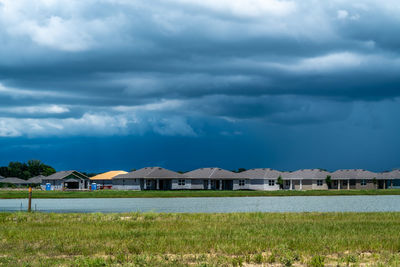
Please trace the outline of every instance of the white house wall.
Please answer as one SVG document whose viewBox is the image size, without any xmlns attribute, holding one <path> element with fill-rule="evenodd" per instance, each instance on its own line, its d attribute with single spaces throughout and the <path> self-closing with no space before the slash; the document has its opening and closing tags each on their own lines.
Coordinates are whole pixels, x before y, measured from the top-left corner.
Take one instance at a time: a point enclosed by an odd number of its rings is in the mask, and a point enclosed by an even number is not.
<svg viewBox="0 0 400 267">
<path fill-rule="evenodd" d="M 190 179 L 185 179 L 185 185 L 178 185 L 178 179 L 173 179 L 172 182 L 171 189 L 174 190 L 187 190 L 191 189 L 192 184 Z"/>
<path fill-rule="evenodd" d="M 112 187 L 113 189 L 122 190 L 141 190 L 140 184 L 140 180 L 138 179 L 114 179 L 112 183 Z"/>
<path fill-rule="evenodd" d="M 233 190 L 249 190 L 250 188 L 250 180 L 248 179 L 244 179 L 245 183 L 245 185 L 241 186 L 239 186 L 239 180 L 233 180 Z"/>
</svg>

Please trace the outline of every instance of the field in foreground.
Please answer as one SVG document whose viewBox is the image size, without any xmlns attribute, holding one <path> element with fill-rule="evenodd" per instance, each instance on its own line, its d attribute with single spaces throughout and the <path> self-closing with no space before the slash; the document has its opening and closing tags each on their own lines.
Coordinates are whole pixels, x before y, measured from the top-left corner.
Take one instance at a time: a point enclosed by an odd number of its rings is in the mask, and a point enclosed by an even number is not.
<svg viewBox="0 0 400 267">
<path fill-rule="evenodd" d="M 107 190 L 87 191 L 51 191 L 33 190 L 33 198 L 151 198 L 190 197 L 245 197 L 268 196 L 319 196 L 342 195 L 400 195 L 400 189 L 386 189 L 384 190 L 315 190 L 299 191 L 295 190 L 263 191 L 227 191 L 205 190 L 182 190 L 160 191 Z M 2 189 L 0 192 L 0 199 L 27 198 L 28 196 L 28 190 L 6 190 Z"/>
<path fill-rule="evenodd" d="M 346 266 L 351 265 L 400 266 L 400 213 L 301 213 L 297 214 L 253 213 L 207 214 L 165 214 L 143 213 L 108 214 L 80 214 L 0 213 L 0 265 L 7 266 L 169 266 L 257 266 L 265 265 L 286 266 Z"/>
</svg>

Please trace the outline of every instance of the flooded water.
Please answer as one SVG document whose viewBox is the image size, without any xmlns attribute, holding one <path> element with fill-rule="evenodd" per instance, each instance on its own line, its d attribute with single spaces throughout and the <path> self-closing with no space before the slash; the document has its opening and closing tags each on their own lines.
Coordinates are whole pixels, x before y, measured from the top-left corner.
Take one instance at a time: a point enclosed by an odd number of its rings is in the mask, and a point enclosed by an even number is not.
<svg viewBox="0 0 400 267">
<path fill-rule="evenodd" d="M 400 211 L 400 196 L 293 196 L 289 197 L 232 197 L 210 198 L 107 198 L 85 199 L 32 199 L 32 209 L 43 212 L 146 212 L 150 211 L 154 212 L 177 213 L 218 213 L 241 212 L 379 212 Z M 15 211 L 26 210 L 28 203 L 27 199 L 0 199 L 0 211 Z"/>
</svg>

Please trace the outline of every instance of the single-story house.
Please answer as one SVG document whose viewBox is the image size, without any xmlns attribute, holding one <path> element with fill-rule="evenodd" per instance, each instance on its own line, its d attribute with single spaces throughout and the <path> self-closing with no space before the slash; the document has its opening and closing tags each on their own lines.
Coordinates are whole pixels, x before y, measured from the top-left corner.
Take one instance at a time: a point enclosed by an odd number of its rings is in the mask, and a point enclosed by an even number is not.
<svg viewBox="0 0 400 267">
<path fill-rule="evenodd" d="M 30 185 L 36 186 L 37 185 L 41 185 L 42 181 L 42 180 L 46 178 L 46 176 L 40 175 L 33 177 L 28 179 L 27 182 Z"/>
<path fill-rule="evenodd" d="M 400 170 L 398 169 L 387 172 L 382 172 L 378 177 L 378 179 L 382 181 L 382 182 L 379 183 L 379 189 L 394 188 L 400 188 Z"/>
<path fill-rule="evenodd" d="M 141 169 L 124 174 L 117 175 L 112 179 L 113 189 L 132 190 L 160 190 L 183 189 L 190 189 L 191 185 L 191 181 L 187 177 L 182 174 L 166 169 L 159 167 L 146 167 Z"/>
<path fill-rule="evenodd" d="M 249 179 L 240 174 L 225 170 L 217 167 L 212 168 L 201 168 L 188 172 L 183 175 L 189 178 L 190 187 L 186 189 L 195 189 L 218 190 L 232 190 L 249 189 Z"/>
<path fill-rule="evenodd" d="M 278 171 L 268 168 L 256 168 L 254 169 L 250 169 L 243 172 L 239 173 L 242 177 L 246 178 L 249 185 L 247 189 L 264 191 L 264 190 L 268 191 L 273 190 L 279 190 L 278 177 L 279 177 L 283 174 L 279 171 Z"/>
<path fill-rule="evenodd" d="M 299 170 L 292 172 L 283 172 L 275 170 L 268 168 L 259 168 L 255 169 L 251 169 L 240 173 L 243 176 L 250 179 L 250 183 L 249 190 L 277 190 L 281 189 L 290 190 L 300 190 L 323 189 L 328 189 L 325 181 L 328 174 L 329 173 L 325 171 L 320 169 L 305 169 Z M 280 186 L 278 179 L 281 178 L 283 184 Z"/>
<path fill-rule="evenodd" d="M 125 171 L 111 171 L 103 173 L 102 173 L 90 178 L 90 182 L 91 184 L 95 183 L 98 185 L 99 189 L 111 189 L 112 187 L 112 180 L 115 176 L 123 174 L 127 174 L 127 172 Z"/>
<path fill-rule="evenodd" d="M 62 171 L 58 172 L 46 177 L 42 181 L 41 186 L 43 190 L 49 189 L 52 190 L 77 189 L 81 190 L 84 189 L 88 189 L 89 185 L 89 177 L 79 172 L 74 170 L 68 171 Z"/>
<path fill-rule="evenodd" d="M 346 170 L 338 170 L 330 174 L 332 181 L 332 189 L 383 189 L 385 186 L 385 181 L 380 173 L 376 173 L 361 169 L 348 169 Z"/>
<path fill-rule="evenodd" d="M 11 184 L 17 186 L 24 186 L 28 185 L 28 184 L 27 180 L 19 179 L 21 178 L 12 177 L 9 177 L 1 179 L 0 183 L 5 184 Z"/>
</svg>

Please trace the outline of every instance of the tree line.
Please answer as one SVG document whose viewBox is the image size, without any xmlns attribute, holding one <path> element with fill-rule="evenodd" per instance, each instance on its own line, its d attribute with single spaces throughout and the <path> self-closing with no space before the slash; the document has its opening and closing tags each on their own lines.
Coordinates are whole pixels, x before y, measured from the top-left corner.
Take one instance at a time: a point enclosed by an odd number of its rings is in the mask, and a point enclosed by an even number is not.
<svg viewBox="0 0 400 267">
<path fill-rule="evenodd" d="M 40 175 L 48 176 L 56 172 L 54 168 L 50 166 L 45 164 L 39 160 L 30 160 L 27 162 L 9 162 L 8 166 L 4 166 L 0 167 L 0 176 L 7 177 L 16 177 L 27 180 L 28 179 Z"/>
</svg>

